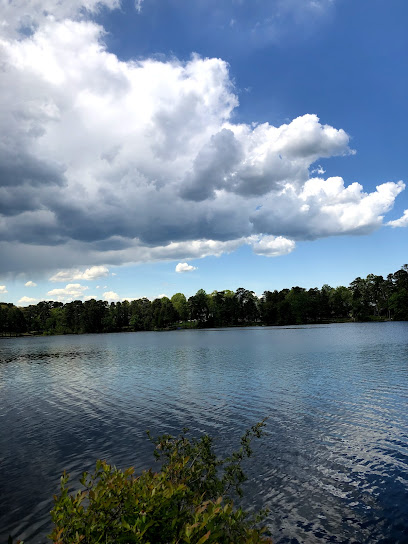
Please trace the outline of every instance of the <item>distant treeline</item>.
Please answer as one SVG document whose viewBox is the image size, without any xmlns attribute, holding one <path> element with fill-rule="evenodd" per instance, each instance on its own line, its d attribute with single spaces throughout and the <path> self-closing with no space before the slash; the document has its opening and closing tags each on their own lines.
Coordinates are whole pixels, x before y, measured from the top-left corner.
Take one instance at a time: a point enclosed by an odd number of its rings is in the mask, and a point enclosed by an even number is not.
<svg viewBox="0 0 408 544">
<path fill-rule="evenodd" d="M 396 320 L 408 320 L 408 265 L 404 265 L 401 269 L 385 278 L 371 274 L 364 279 L 358 277 L 347 287 L 342 286 L 334 288 L 324 284 L 321 289 L 296 287 L 279 291 L 267 291 L 259 298 L 251 291 L 244 289 L 217 291 L 208 294 L 202 289 L 188 299 L 181 293 L 174 294 L 171 299 L 165 297 L 151 301 L 147 298 L 113 303 L 93 299 L 83 302 L 78 300 L 68 303 L 47 301 L 21 308 L 9 303 L 0 303 L 0 335 L 13 335 L 26 333 L 37 334 L 71 334 L 128 331 L 160 330 L 181 327 L 211 327 L 253 325 L 286 325 L 343 321 Z"/>
</svg>

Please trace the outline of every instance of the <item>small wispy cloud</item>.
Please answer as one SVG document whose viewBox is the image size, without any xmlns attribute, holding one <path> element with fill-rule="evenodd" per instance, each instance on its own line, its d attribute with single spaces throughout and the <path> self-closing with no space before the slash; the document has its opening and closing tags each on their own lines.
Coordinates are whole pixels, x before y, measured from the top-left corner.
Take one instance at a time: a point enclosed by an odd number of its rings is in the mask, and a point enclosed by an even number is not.
<svg viewBox="0 0 408 544">
<path fill-rule="evenodd" d="M 8 293 L 8 290 L 7 290 L 5 285 L 0 285 L 0 292 L 1 294 Z"/>
<path fill-rule="evenodd" d="M 30 280 L 29 282 L 28 280 L 25 284 L 26 287 L 36 287 L 37 285 L 36 283 Z"/>
<path fill-rule="evenodd" d="M 315 174 L 322 175 L 326 173 L 326 172 L 321 165 L 318 165 L 315 169 L 311 170 L 311 174 Z"/>
</svg>

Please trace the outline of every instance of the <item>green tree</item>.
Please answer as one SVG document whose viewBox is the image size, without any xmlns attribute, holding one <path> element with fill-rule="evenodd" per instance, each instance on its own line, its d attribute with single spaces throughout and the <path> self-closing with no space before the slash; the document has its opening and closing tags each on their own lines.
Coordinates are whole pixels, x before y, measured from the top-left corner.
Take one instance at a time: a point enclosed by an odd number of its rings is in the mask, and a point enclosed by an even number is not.
<svg viewBox="0 0 408 544">
<path fill-rule="evenodd" d="M 254 323 L 259 319 L 258 301 L 253 291 L 250 291 L 243 288 L 238 288 L 235 293 L 235 297 L 238 303 L 238 321 L 241 323 Z"/>
<path fill-rule="evenodd" d="M 45 332 L 52 334 L 66 334 L 67 328 L 64 308 L 58 306 L 50 309 L 50 317 L 46 321 L 45 328 Z"/>
<path fill-rule="evenodd" d="M 393 278 L 395 286 L 397 290 L 404 289 L 408 289 L 408 264 L 404 264 L 401 269 L 397 271 L 393 274 Z"/>
<path fill-rule="evenodd" d="M 105 301 L 90 299 L 83 304 L 83 309 L 81 323 L 81 328 L 83 332 L 90 333 L 99 333 L 105 330 L 106 323 L 105 318 L 109 312 L 108 307 L 108 303 Z"/>
<path fill-rule="evenodd" d="M 354 319 L 358 320 L 363 321 L 368 319 L 372 312 L 367 284 L 367 280 L 360 278 L 362 277 L 358 277 L 350 283 L 350 289 L 352 293 L 352 311 Z"/>
<path fill-rule="evenodd" d="M 375 275 L 373 274 L 369 274 L 366 279 L 367 290 L 367 294 L 372 311 L 375 316 L 380 316 L 386 313 L 387 305 L 387 284 L 382 276 Z"/>
<path fill-rule="evenodd" d="M 347 288 L 343 286 L 339 286 L 332 291 L 330 295 L 330 306 L 334 317 L 341 318 L 345 318 L 349 316 L 352 309 L 352 292 Z"/>
<path fill-rule="evenodd" d="M 391 295 L 389 304 L 395 320 L 408 320 L 408 289 L 400 289 Z"/>
<path fill-rule="evenodd" d="M 279 318 L 279 304 L 281 303 L 285 296 L 282 292 L 278 292 L 277 290 L 272 291 L 265 291 L 261 297 L 260 306 L 260 310 L 262 321 L 268 325 L 277 325 Z"/>
<path fill-rule="evenodd" d="M 172 296 L 171 301 L 175 310 L 177 313 L 179 320 L 184 321 L 188 319 L 189 314 L 189 310 L 188 303 L 184 294 L 182 293 L 177 293 Z"/>
<path fill-rule="evenodd" d="M 188 300 L 191 318 L 198 321 L 200 324 L 204 324 L 208 321 L 209 315 L 208 299 L 205 290 L 201 289 L 197 291 L 197 293 Z"/>
<path fill-rule="evenodd" d="M 18 308 L 12 304 L 6 304 L 2 303 L 0 307 L 1 308 L 0 315 L 1 332 L 9 334 L 20 334 L 26 331 L 26 323 L 24 315 L 22 311 Z"/>
<path fill-rule="evenodd" d="M 234 292 L 226 290 L 222 291 L 214 291 L 207 297 L 209 312 L 209 316 L 212 326 L 230 326 L 236 324 L 237 320 L 237 312 L 238 306 Z"/>
<path fill-rule="evenodd" d="M 150 299 L 145 298 L 135 300 L 130 303 L 130 325 L 131 329 L 135 331 L 144 330 L 150 330 L 152 327 L 152 305 Z"/>
<path fill-rule="evenodd" d="M 163 327 L 163 322 L 162 303 L 161 299 L 157 298 L 152 301 L 151 307 L 152 317 L 152 327 L 157 329 L 158 327 L 159 329 Z"/>
<path fill-rule="evenodd" d="M 289 303 L 290 309 L 291 323 L 296 324 L 301 324 L 307 322 L 308 314 L 308 296 L 305 289 L 297 286 L 292 288 L 285 298 L 285 302 Z"/>
<path fill-rule="evenodd" d="M 178 320 L 178 315 L 171 301 L 168 297 L 162 297 L 161 302 L 161 322 L 163 327 L 168 327 L 173 324 Z"/>
<path fill-rule="evenodd" d="M 79 299 L 74 301 L 66 304 L 64 308 L 66 323 L 68 329 L 67 332 L 78 334 L 82 331 L 82 325 L 83 303 Z"/>
<path fill-rule="evenodd" d="M 40 301 L 36 306 L 35 316 L 32 324 L 33 326 L 33 330 L 37 331 L 42 332 L 46 330 L 46 326 L 47 320 L 51 314 L 51 310 L 54 306 L 54 302 L 50 301 Z"/>
<path fill-rule="evenodd" d="M 266 543 L 271 541 L 259 525 L 264 513 L 253 515 L 234 505 L 233 498 L 242 495 L 241 484 L 246 478 L 242 468 L 242 460 L 252 455 L 251 440 L 262 435 L 263 421 L 246 432 L 242 438 L 239 450 L 224 458 L 218 458 L 214 452 L 212 439 L 207 434 L 198 439 L 189 439 L 185 433 L 176 438 L 165 434 L 154 441 L 156 459 L 163 461 L 160 472 L 146 471 L 135 477 L 133 468 L 122 471 L 99 460 L 93 473 L 83 473 L 81 480 L 83 489 L 72 495 L 69 494 L 68 476 L 64 473 L 62 478 L 60 495 L 56 497 L 54 507 L 51 513 L 54 527 L 50 537 L 55 544 L 92 544 L 99 542 L 106 544 L 127 543 L 188 543 L 201 544 Z"/>
</svg>

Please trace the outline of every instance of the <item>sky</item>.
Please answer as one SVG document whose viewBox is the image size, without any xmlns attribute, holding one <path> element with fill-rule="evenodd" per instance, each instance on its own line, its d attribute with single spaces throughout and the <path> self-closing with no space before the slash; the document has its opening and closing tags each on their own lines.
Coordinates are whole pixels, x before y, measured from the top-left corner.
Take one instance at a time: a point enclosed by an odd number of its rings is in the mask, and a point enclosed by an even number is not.
<svg viewBox="0 0 408 544">
<path fill-rule="evenodd" d="M 208 291 L 245 287 L 259 295 L 273 289 L 348 285 L 354 278 L 372 273 L 385 276 L 408 262 L 408 174 L 406 126 L 408 121 L 407 0 L 357 2 L 353 0 L 75 0 L 0 0 L 0 300 L 23 306 L 45 300 L 71 301 L 93 298 L 115 301 L 144 297 L 152 298 L 182 292 L 191 297 L 200 287 Z"/>
</svg>

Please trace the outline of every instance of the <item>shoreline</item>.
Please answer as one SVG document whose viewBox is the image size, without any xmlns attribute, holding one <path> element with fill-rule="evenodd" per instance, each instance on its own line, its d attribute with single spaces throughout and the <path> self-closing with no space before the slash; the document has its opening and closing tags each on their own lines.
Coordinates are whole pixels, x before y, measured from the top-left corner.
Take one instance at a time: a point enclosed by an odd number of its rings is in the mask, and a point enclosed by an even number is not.
<svg viewBox="0 0 408 544">
<path fill-rule="evenodd" d="M 176 326 L 161 328 L 142 330 L 119 330 L 111 331 L 91 332 L 77 333 L 73 332 L 59 333 L 53 333 L 49 334 L 32 332 L 18 333 L 8 335 L 0 334 L 0 340 L 4 339 L 23 338 L 34 338 L 60 336 L 82 336 L 92 334 L 102 335 L 107 334 L 132 333 L 145 332 L 165 332 L 187 330 L 200 330 L 223 329 L 234 329 L 255 327 L 260 329 L 263 328 L 288 328 L 310 326 L 325 326 L 335 324 L 345 324 L 353 323 L 357 324 L 366 323 L 380 323 L 399 322 L 400 320 L 382 318 L 380 319 L 373 319 L 360 321 L 352 319 L 346 319 L 326 321 L 301 323 L 288 323 L 279 325 L 273 324 L 246 324 L 215 326 L 200 326 L 188 327 Z"/>
</svg>

